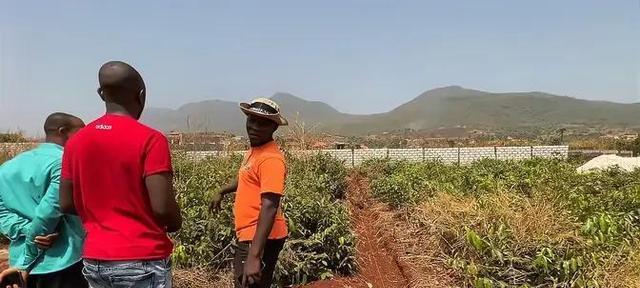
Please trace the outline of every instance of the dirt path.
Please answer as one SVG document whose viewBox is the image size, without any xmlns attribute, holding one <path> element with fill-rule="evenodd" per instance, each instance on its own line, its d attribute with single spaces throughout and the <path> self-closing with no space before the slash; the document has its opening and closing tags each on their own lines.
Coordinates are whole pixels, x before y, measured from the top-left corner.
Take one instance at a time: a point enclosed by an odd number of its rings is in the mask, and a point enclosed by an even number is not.
<svg viewBox="0 0 640 288">
<path fill-rule="evenodd" d="M 353 225 L 358 240 L 357 247 L 357 256 L 360 270 L 357 276 L 346 278 L 338 278 L 313 283 L 302 287 L 308 288 L 428 288 L 457 287 L 454 274 L 437 259 L 438 251 L 434 239 L 427 240 L 416 235 L 425 233 L 411 226 L 410 219 L 399 219 L 398 214 L 372 198 L 369 189 L 368 178 L 356 173 L 352 173 L 349 178 L 348 202 L 351 210 Z"/>
<path fill-rule="evenodd" d="M 357 174 L 352 174 L 349 179 L 349 189 L 348 198 L 352 216 L 353 226 L 358 239 L 357 247 L 357 254 L 360 270 L 357 276 L 349 278 L 339 278 L 316 282 L 302 287 L 307 288 L 341 288 L 345 287 L 354 288 L 366 288 L 373 287 L 388 288 L 409 287 L 409 277 L 407 273 L 407 267 L 400 261 L 392 244 L 394 239 L 389 231 L 385 231 L 384 225 L 380 225 L 382 220 L 378 211 L 372 208 L 373 201 L 369 195 L 367 179 Z"/>
</svg>

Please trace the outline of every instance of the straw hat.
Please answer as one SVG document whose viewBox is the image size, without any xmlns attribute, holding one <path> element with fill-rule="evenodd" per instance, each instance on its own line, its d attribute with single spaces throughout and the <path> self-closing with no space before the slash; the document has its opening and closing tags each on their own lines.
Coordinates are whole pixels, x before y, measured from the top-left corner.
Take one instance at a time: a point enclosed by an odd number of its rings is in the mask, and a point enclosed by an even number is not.
<svg viewBox="0 0 640 288">
<path fill-rule="evenodd" d="M 278 104 L 271 100 L 266 98 L 259 98 L 254 100 L 250 103 L 243 103 L 245 102 L 239 104 L 241 110 L 247 115 L 253 115 L 271 120 L 281 126 L 289 125 L 287 119 L 282 116 L 280 112 L 280 108 Z"/>
</svg>

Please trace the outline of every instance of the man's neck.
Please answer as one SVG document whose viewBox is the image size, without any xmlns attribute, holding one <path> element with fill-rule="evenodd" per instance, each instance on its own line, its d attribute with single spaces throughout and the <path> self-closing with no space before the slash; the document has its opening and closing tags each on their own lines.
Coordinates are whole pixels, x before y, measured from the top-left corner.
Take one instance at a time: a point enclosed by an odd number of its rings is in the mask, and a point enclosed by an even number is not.
<svg viewBox="0 0 640 288">
<path fill-rule="evenodd" d="M 269 138 L 271 139 L 262 143 L 256 144 L 251 144 L 251 147 L 254 148 L 258 148 L 266 145 L 274 141 L 273 138 Z"/>
<path fill-rule="evenodd" d="M 122 105 L 114 103 L 106 103 L 106 113 L 109 114 L 113 114 L 117 115 L 128 116 L 136 119 L 135 115 Z"/>
<path fill-rule="evenodd" d="M 61 139 L 57 137 L 46 137 L 44 143 L 60 145 L 58 146 L 64 146 L 64 141 Z"/>
</svg>

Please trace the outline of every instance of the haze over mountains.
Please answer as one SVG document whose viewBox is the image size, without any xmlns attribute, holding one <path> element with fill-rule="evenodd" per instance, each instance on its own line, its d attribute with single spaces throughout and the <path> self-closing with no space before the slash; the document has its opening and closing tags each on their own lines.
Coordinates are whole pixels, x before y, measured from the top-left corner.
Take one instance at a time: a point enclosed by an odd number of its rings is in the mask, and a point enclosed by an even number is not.
<svg viewBox="0 0 640 288">
<path fill-rule="evenodd" d="M 343 113 L 323 102 L 309 101 L 287 93 L 276 93 L 271 98 L 281 105 L 284 115 L 292 122 L 301 120 L 318 131 L 349 135 L 360 135 L 372 133 L 389 132 L 407 129 L 426 130 L 464 126 L 468 129 L 494 130 L 559 127 L 566 125 L 577 125 L 619 128 L 640 128 L 640 104 L 625 104 L 600 101 L 590 101 L 538 92 L 494 93 L 468 89 L 458 86 L 450 86 L 427 91 L 410 101 L 388 112 L 368 115 L 354 115 Z M 244 116 L 239 110 L 236 102 L 214 100 L 186 104 L 177 109 L 149 108 L 143 115 L 143 122 L 163 131 L 191 131 L 228 132 L 241 135 L 244 130 Z"/>
</svg>

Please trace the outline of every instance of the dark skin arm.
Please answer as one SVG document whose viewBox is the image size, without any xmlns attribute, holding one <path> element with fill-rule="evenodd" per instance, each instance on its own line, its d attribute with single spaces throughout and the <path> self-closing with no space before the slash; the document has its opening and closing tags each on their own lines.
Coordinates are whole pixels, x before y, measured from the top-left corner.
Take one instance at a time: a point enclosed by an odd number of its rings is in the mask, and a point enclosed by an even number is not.
<svg viewBox="0 0 640 288">
<path fill-rule="evenodd" d="M 176 232 L 181 228 L 182 222 L 182 216 L 175 197 L 175 193 L 173 187 L 173 177 L 171 173 L 161 173 L 148 176 L 145 179 L 145 184 L 148 191 L 151 204 L 152 211 L 157 221 L 166 227 L 167 232 Z"/>
<path fill-rule="evenodd" d="M 261 208 L 256 232 L 252 241 L 251 247 L 248 253 L 247 260 L 244 267 L 244 272 L 243 281 L 244 285 L 250 284 L 259 283 L 261 276 L 261 259 L 268 237 L 271 232 L 273 226 L 280 202 L 281 196 L 275 193 L 263 193 L 261 199 Z"/>
<path fill-rule="evenodd" d="M 59 192 L 60 207 L 62 212 L 65 214 L 77 215 L 73 199 L 73 183 L 68 180 L 62 179 L 60 183 Z"/>
<path fill-rule="evenodd" d="M 212 212 L 219 210 L 223 196 L 228 194 L 233 193 L 237 190 L 238 184 L 237 180 L 235 180 L 230 184 L 221 189 L 218 193 L 213 195 L 211 202 L 209 206 L 209 211 Z"/>
</svg>

